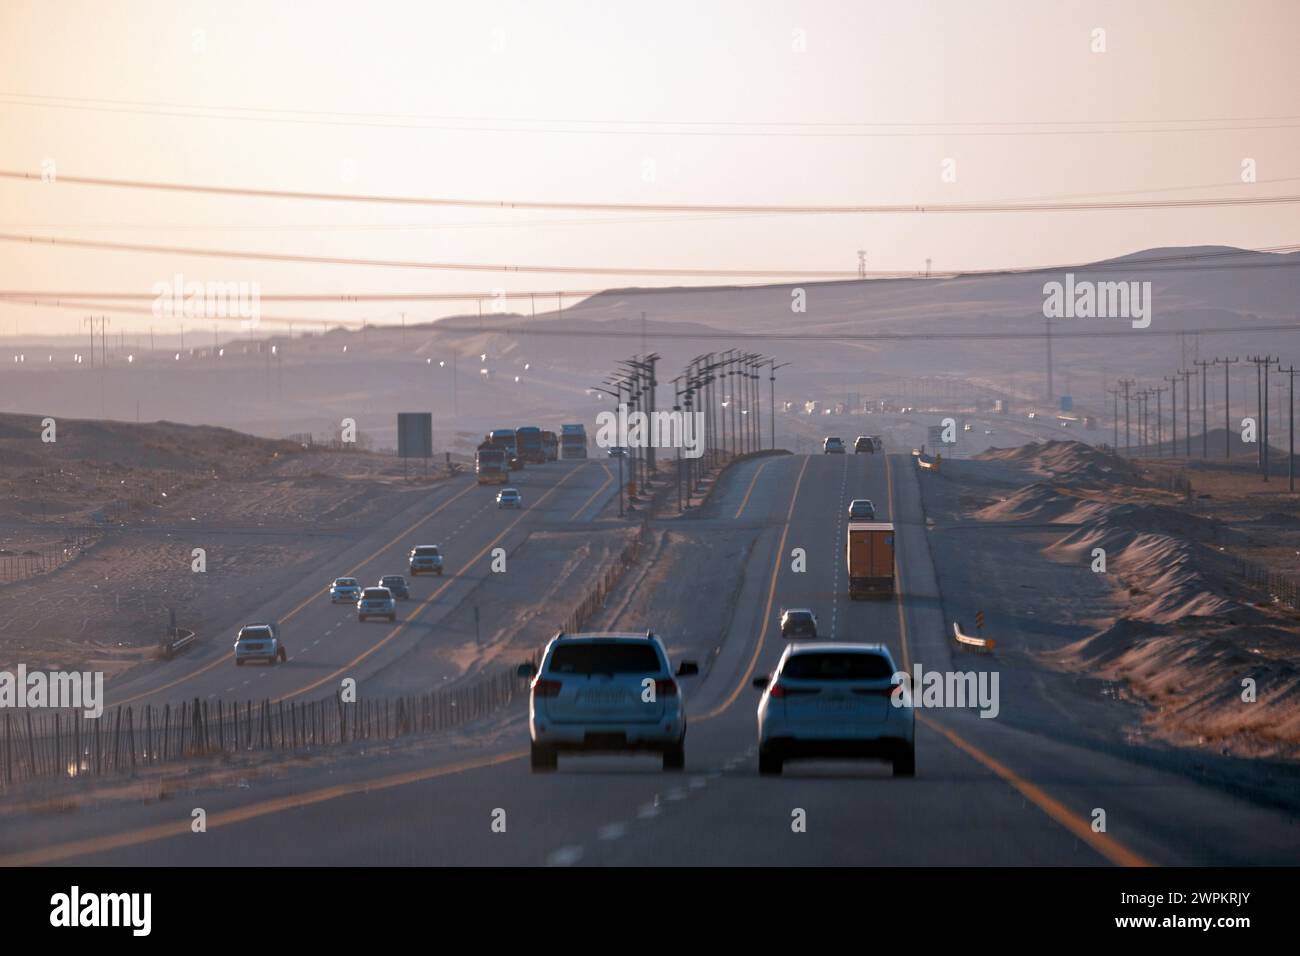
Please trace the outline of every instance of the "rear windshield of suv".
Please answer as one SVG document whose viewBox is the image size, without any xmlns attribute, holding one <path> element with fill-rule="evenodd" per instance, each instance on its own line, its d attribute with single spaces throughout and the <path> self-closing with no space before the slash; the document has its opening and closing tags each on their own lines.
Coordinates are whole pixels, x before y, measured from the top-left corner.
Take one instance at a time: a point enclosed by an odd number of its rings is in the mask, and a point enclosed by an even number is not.
<svg viewBox="0 0 1300 956">
<path fill-rule="evenodd" d="M 269 629 L 265 628 L 255 628 L 253 629 L 245 629 L 239 636 L 239 640 L 266 640 L 271 638 L 271 633 Z"/>
<path fill-rule="evenodd" d="M 658 673 L 663 669 L 655 647 L 647 643 L 576 643 L 557 646 L 553 651 L 549 669 L 557 673 L 592 674 Z"/>
<path fill-rule="evenodd" d="M 786 660 L 780 676 L 800 680 L 840 680 L 849 681 L 872 680 L 891 677 L 893 673 L 892 666 L 884 656 L 874 653 L 810 652 L 793 655 Z"/>
<path fill-rule="evenodd" d="M 385 588 L 367 588 L 363 593 L 364 599 L 380 599 L 389 597 L 389 591 Z"/>
<path fill-rule="evenodd" d="M 792 611 L 787 613 L 786 617 L 788 622 L 797 623 L 811 622 L 812 616 L 810 612 L 802 611 Z"/>
<path fill-rule="evenodd" d="M 415 556 L 425 557 L 432 556 L 437 556 L 439 552 L 437 547 L 433 546 L 420 546 L 415 549 Z"/>
</svg>

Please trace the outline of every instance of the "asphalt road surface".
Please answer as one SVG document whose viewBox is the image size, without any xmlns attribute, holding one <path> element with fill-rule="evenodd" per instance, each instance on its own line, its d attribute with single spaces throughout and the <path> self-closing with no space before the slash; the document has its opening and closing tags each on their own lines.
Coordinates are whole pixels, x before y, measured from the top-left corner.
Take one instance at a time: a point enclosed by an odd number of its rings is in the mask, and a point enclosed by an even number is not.
<svg viewBox="0 0 1300 956">
<path fill-rule="evenodd" d="M 237 668 L 232 657 L 235 634 L 208 636 L 200 646 L 107 688 L 108 706 L 187 699 L 291 699 L 304 695 L 325 696 L 346 676 L 364 685 L 365 678 L 397 660 L 425 637 L 490 573 L 491 552 L 500 546 L 509 554 L 536 526 L 589 521 L 616 491 L 605 464 L 595 458 L 529 467 L 510 477 L 523 498 L 523 509 L 498 509 L 494 498 L 501 485 L 478 485 L 473 475 L 458 477 L 439 486 L 425 500 L 395 515 L 356 542 L 316 576 L 262 606 L 249 609 L 246 621 L 279 621 L 289 661 L 273 666 L 254 661 Z M 398 621 L 358 621 L 354 604 L 329 602 L 328 587 L 335 576 L 356 576 L 363 586 L 375 585 L 384 574 L 407 576 L 412 599 L 397 602 Z M 409 575 L 408 552 L 416 544 L 438 544 L 444 555 L 444 575 Z"/>
<path fill-rule="evenodd" d="M 895 780 L 884 763 L 790 763 L 779 779 L 757 776 L 754 675 L 767 673 L 783 649 L 776 614 L 781 606 L 811 606 L 833 639 L 884 641 L 900 663 L 942 670 L 1004 666 L 998 660 L 952 651 L 931 563 L 915 469 L 909 455 L 851 455 L 763 458 L 739 466 L 712 521 L 754 523 L 762 534 L 745 567 L 719 569 L 720 574 L 743 573 L 742 593 L 723 650 L 703 676 L 685 681 L 690 721 L 684 773 L 663 773 L 656 757 L 563 757 L 553 774 L 532 774 L 527 766 L 527 728 L 518 712 L 502 718 L 481 740 L 461 740 L 436 755 L 377 757 L 336 766 L 328 776 L 287 778 L 252 789 L 176 795 L 172 800 L 63 815 L 0 836 L 0 863 L 321 865 L 374 864 L 672 865 L 870 864 L 875 865 L 1139 865 L 1296 863 L 1300 858 L 1300 829 L 1293 818 L 1184 778 L 960 710 L 918 710 L 916 778 Z M 848 500 L 866 496 L 898 527 L 899 594 L 895 600 L 848 601 L 841 543 Z M 504 516 L 463 548 L 480 550 L 514 518 Z M 207 810 L 208 833 L 190 832 L 191 807 Z M 807 571 L 791 570 L 793 548 L 807 549 Z M 1097 810 L 1105 810 L 1105 833 L 1092 829 Z M 1002 699 L 1001 710 L 1038 704 Z M 323 608 L 319 627 L 332 620 Z"/>
</svg>

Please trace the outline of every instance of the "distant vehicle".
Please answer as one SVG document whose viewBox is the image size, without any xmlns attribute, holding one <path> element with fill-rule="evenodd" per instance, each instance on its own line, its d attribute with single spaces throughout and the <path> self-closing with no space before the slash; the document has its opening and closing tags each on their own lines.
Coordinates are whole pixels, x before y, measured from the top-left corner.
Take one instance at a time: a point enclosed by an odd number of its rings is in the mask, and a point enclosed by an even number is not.
<svg viewBox="0 0 1300 956">
<path fill-rule="evenodd" d="M 890 596 L 894 590 L 894 564 L 895 530 L 892 523 L 863 522 L 852 521 L 848 524 L 846 554 L 850 599 L 866 596 Z"/>
<path fill-rule="evenodd" d="M 329 590 L 331 602 L 336 603 L 344 602 L 349 603 L 355 602 L 360 595 L 361 587 L 358 580 L 353 577 L 337 577 L 332 583 Z"/>
<path fill-rule="evenodd" d="M 780 622 L 781 628 L 781 637 L 786 638 L 796 637 L 817 638 L 817 618 L 810 609 L 802 608 L 791 608 L 783 610 Z"/>
<path fill-rule="evenodd" d="M 243 626 L 238 633 L 234 648 L 235 664 L 241 666 L 250 659 L 261 659 L 272 665 L 285 662 L 287 658 L 287 653 L 281 641 L 278 623 L 256 623 Z"/>
<path fill-rule="evenodd" d="M 475 470 L 478 484 L 502 484 L 508 481 L 509 462 L 508 453 L 505 448 L 485 442 L 476 449 L 475 462 Z"/>
<path fill-rule="evenodd" d="M 1026 415 L 1028 419 L 1036 419 L 1037 415 L 1036 412 L 1030 412 Z"/>
<path fill-rule="evenodd" d="M 372 617 L 385 617 L 391 622 L 395 621 L 396 615 L 396 606 L 394 598 L 390 590 L 385 587 L 368 587 L 363 592 L 357 604 L 358 620 L 363 622 Z"/>
<path fill-rule="evenodd" d="M 531 767 L 534 772 L 556 769 L 558 752 L 660 752 L 664 771 L 684 769 L 687 722 L 683 695 L 675 678 L 698 675 L 698 664 L 682 660 L 675 675 L 660 639 L 648 630 L 643 634 L 621 633 L 558 633 L 545 647 L 539 668 L 528 662 L 518 667 L 518 676 L 531 679 L 529 722 L 531 745 Z"/>
<path fill-rule="evenodd" d="M 984 432 L 985 435 L 992 435 L 993 431 L 990 429 L 985 429 Z"/>
<path fill-rule="evenodd" d="M 879 452 L 883 451 L 883 440 L 881 436 L 877 435 L 873 435 L 871 438 L 875 451 Z"/>
<path fill-rule="evenodd" d="M 443 558 L 438 547 L 433 545 L 420 545 L 411 549 L 408 558 L 408 571 L 413 577 L 423 573 L 431 573 L 441 576 L 443 572 Z"/>
<path fill-rule="evenodd" d="M 848 516 L 851 520 L 870 521 L 874 521 L 875 517 L 875 511 L 873 502 L 869 499 L 855 499 L 850 502 L 848 510 Z"/>
<path fill-rule="evenodd" d="M 542 438 L 545 455 L 545 460 L 549 462 L 558 460 L 559 454 L 559 439 L 555 432 L 543 430 L 542 434 Z"/>
<path fill-rule="evenodd" d="M 1071 422 L 1067 420 L 1061 420 L 1061 427 L 1065 428 L 1069 428 L 1071 426 Z"/>
<path fill-rule="evenodd" d="M 766 775 L 780 774 L 786 761 L 802 758 L 876 759 L 891 762 L 894 776 L 912 777 L 915 773 L 915 721 L 911 695 L 906 683 L 896 684 L 897 668 L 888 649 L 882 644 L 831 643 L 801 643 L 787 645 L 772 676 L 755 678 L 753 685 L 764 692 L 758 708 L 759 774 Z"/>
<path fill-rule="evenodd" d="M 963 427 L 963 431 L 968 432 L 972 431 L 973 427 L 971 423 L 964 423 Z"/>
<path fill-rule="evenodd" d="M 824 454 L 845 454 L 845 448 L 843 440 L 838 437 L 825 437 L 823 448 Z"/>
<path fill-rule="evenodd" d="M 854 450 L 855 454 L 862 453 L 874 453 L 876 449 L 873 440 L 867 436 L 858 436 L 855 441 L 855 445 Z"/>
<path fill-rule="evenodd" d="M 485 443 L 501 448 L 506 452 L 509 470 L 517 470 L 523 468 L 524 464 L 518 453 L 516 434 L 514 429 L 497 429 L 488 433 L 485 437 Z"/>
<path fill-rule="evenodd" d="M 384 575 L 378 583 L 379 587 L 387 588 L 396 600 L 409 600 L 410 596 L 409 587 L 405 577 L 398 575 Z"/>
<path fill-rule="evenodd" d="M 574 424 L 562 424 L 560 438 L 561 456 L 565 459 L 584 459 L 588 457 L 587 438 L 584 425 L 580 423 Z"/>
<path fill-rule="evenodd" d="M 623 446 L 613 446 L 608 449 L 607 453 L 608 457 L 621 458 L 626 458 L 628 455 L 628 449 Z"/>
<path fill-rule="evenodd" d="M 544 448 L 541 429 L 535 426 L 523 426 L 515 429 L 515 433 L 519 457 L 525 462 L 531 464 L 544 464 L 546 460 L 545 448 Z"/>
<path fill-rule="evenodd" d="M 522 503 L 521 495 L 518 490 L 514 488 L 507 488 L 499 492 L 496 499 L 499 508 L 522 508 Z"/>
</svg>

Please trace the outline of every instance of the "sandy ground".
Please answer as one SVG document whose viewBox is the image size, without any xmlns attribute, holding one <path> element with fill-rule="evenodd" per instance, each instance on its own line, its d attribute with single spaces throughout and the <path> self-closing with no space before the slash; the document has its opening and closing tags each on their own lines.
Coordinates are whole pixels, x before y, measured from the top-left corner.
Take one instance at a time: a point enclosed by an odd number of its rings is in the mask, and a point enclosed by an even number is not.
<svg viewBox="0 0 1300 956">
<path fill-rule="evenodd" d="M 1173 746 L 1225 758 L 1244 757 L 1291 761 L 1300 756 L 1300 615 L 1243 582 L 1230 558 L 1263 559 L 1292 533 L 1289 522 L 1272 517 L 1279 504 L 1225 484 L 1212 499 L 1184 498 L 1148 484 L 1150 470 L 1071 441 L 990 452 L 974 460 L 946 463 L 942 474 L 922 481 L 932 547 L 949 615 L 971 627 L 977 602 L 988 618 L 986 633 L 999 640 L 998 655 L 1006 664 L 1004 694 L 1038 699 L 1041 707 L 1006 710 L 1013 721 L 1018 711 L 1040 726 L 1146 746 Z M 1092 572 L 1093 548 L 1106 551 L 1107 573 Z M 1244 702 L 1242 680 L 1256 681 L 1257 701 Z"/>
<path fill-rule="evenodd" d="M 56 443 L 41 443 L 38 418 L 0 415 L 0 570 L 5 553 L 58 551 L 64 559 L 45 573 L 0 582 L 0 669 L 21 661 L 34 668 L 94 668 L 112 676 L 152 655 L 174 607 L 179 625 L 207 633 L 233 627 L 232 609 L 267 599 L 368 526 L 371 520 L 406 506 L 429 487 L 431 479 L 407 480 L 400 459 L 360 452 L 307 450 L 291 442 L 263 440 L 221 429 L 160 423 L 140 425 L 111 422 L 61 421 Z M 198 576 L 190 568 L 195 545 L 206 551 L 207 573 Z"/>
</svg>

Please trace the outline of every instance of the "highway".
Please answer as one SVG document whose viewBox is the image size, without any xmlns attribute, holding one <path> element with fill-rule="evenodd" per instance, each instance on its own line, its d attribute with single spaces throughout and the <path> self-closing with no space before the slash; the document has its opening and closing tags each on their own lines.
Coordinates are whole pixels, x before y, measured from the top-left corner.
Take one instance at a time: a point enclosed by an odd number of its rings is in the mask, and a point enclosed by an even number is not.
<svg viewBox="0 0 1300 956">
<path fill-rule="evenodd" d="M 437 625 L 490 574 L 491 552 L 503 547 L 509 555 L 536 526 L 590 522 L 616 491 L 603 462 L 591 459 L 533 465 L 511 476 L 511 485 L 520 489 L 524 509 L 498 509 L 494 498 L 501 485 L 478 485 L 473 475 L 459 476 L 439 485 L 424 500 L 397 514 L 348 545 L 342 554 L 321 565 L 317 573 L 261 607 L 249 608 L 245 621 L 279 621 L 289 660 L 275 667 L 253 661 L 237 669 L 232 652 L 235 635 L 202 635 L 202 642 L 169 662 L 151 665 L 108 687 L 108 705 L 154 703 L 184 699 L 291 699 L 305 695 L 327 696 L 345 676 L 354 678 L 366 693 L 381 692 L 365 685 L 366 678 L 401 658 L 423 640 L 436 640 Z M 398 620 L 358 622 L 353 604 L 331 604 L 327 591 L 334 576 L 355 576 L 364 585 L 375 585 L 383 574 L 404 574 L 411 587 L 411 600 L 398 602 Z M 444 553 L 445 575 L 412 577 L 407 570 L 407 553 L 416 544 L 438 544 Z"/>
<path fill-rule="evenodd" d="M 188 792 L 171 800 L 59 815 L 0 835 L 0 863 L 227 865 L 772 865 L 1164 865 L 1293 863 L 1300 855 L 1300 830 L 1289 816 L 1179 776 L 1133 763 L 968 711 L 919 710 L 916 778 L 894 779 L 886 763 L 790 763 L 779 779 L 757 776 L 754 676 L 767 673 L 783 649 L 776 616 L 781 606 L 809 606 L 818 614 L 824 636 L 886 643 L 901 664 L 943 670 L 1017 666 L 952 650 L 930 558 L 915 469 L 909 455 L 781 456 L 747 462 L 734 469 L 702 523 L 722 526 L 752 525 L 758 538 L 743 568 L 720 568 L 718 574 L 743 574 L 743 587 L 721 652 L 687 690 L 690 722 L 684 773 L 664 774 L 656 758 L 562 757 L 556 774 L 529 773 L 524 715 L 515 711 L 421 753 L 382 754 L 257 782 L 256 787 Z M 880 520 L 893 520 L 898 528 L 899 594 L 895 600 L 848 601 L 841 546 L 847 503 L 852 497 L 872 497 Z M 365 646 L 366 637 L 344 647 L 299 679 L 266 686 L 279 693 L 301 692 Z M 590 465 L 556 490 L 548 507 L 573 510 L 600 485 Z M 439 494 L 448 528 L 474 514 L 474 496 L 449 487 Z M 458 555 L 485 547 L 515 519 L 505 514 L 458 540 Z M 674 581 L 661 589 L 664 602 L 707 594 L 710 582 Z M 208 833 L 191 833 L 190 810 L 199 805 L 208 812 Z M 1039 707 L 1042 701 L 1004 699 L 1001 712 Z M 326 607 L 310 611 L 317 628 L 343 613 Z M 791 570 L 793 548 L 806 549 L 807 571 Z M 1096 809 L 1105 810 L 1105 833 L 1091 828 Z M 401 638 L 373 656 L 401 653 Z M 193 685 L 215 687 L 208 674 Z M 439 584 L 419 585 L 426 596 Z"/>
</svg>

